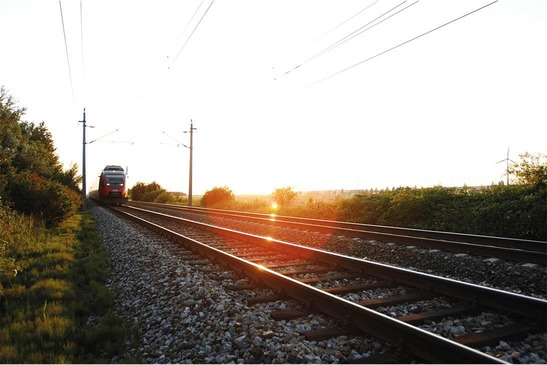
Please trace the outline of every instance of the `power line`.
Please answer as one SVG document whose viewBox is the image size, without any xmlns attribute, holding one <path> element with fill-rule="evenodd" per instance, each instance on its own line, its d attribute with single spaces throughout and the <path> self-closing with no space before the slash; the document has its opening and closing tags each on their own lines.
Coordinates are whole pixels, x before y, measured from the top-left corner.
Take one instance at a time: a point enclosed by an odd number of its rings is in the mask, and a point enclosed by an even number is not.
<svg viewBox="0 0 547 365">
<path fill-rule="evenodd" d="M 317 42 L 343 25 L 371 7 L 380 1 L 378 0 L 373 3 L 369 5 L 341 23 L 336 26 L 330 30 L 326 32 L 310 43 L 305 47 L 303 48 L 306 48 L 313 44 Z"/>
<path fill-rule="evenodd" d="M 307 86 L 307 87 L 315 85 L 349 70 L 364 63 L 398 48 L 413 41 L 442 28 L 461 19 L 470 15 L 498 2 L 498 0 L 492 2 L 478 8 L 469 12 L 450 21 L 421 34 L 399 44 L 365 59 L 355 64 L 341 70 L 324 78 L 317 81 Z"/>
<path fill-rule="evenodd" d="M 409 5 L 403 8 L 383 19 L 377 22 L 376 21 L 390 12 L 394 10 L 401 5 L 407 1 L 401 3 L 387 12 L 378 17 L 372 21 L 361 27 L 349 35 L 340 40 L 336 43 L 324 51 L 325 53 L 341 45 L 350 40 L 367 31 L 389 19 L 394 16 L 409 8 L 419 2 L 419 0 L 418 0 Z M 371 23 L 376 22 L 375 25 Z"/>
<path fill-rule="evenodd" d="M 185 43 L 184 43 L 179 51 L 175 57 L 173 61 L 169 67 L 169 69 L 173 66 L 176 61 L 183 50 L 188 43 L 194 33 L 195 32 L 202 21 L 207 14 L 209 10 L 213 4 L 215 0 L 213 0 L 208 7 L 194 28 L 188 37 Z"/>
<path fill-rule="evenodd" d="M 174 51 L 175 46 L 177 45 L 182 38 L 189 26 L 191 24 L 202 5 L 203 5 L 204 1 L 205 0 L 202 0 L 200 4 L 198 6 L 190 19 L 187 23 L 177 40 L 174 46 L 172 51 Z M 172 53 L 171 51 L 170 54 Z"/>
<path fill-rule="evenodd" d="M 73 81 L 71 71 L 69 56 L 68 49 L 66 34 L 63 14 L 61 0 L 59 0 L 60 11 L 64 40 L 66 56 L 67 60 L 68 69 L 70 81 L 72 94 L 74 103 L 75 103 L 75 96 L 74 92 Z"/>
<path fill-rule="evenodd" d="M 81 42 L 81 56 L 82 78 L 82 84 L 83 94 L 84 98 L 83 99 L 85 105 L 86 87 L 85 76 L 84 47 L 84 43 L 83 22 L 83 0 L 80 0 L 80 20 Z"/>
<path fill-rule="evenodd" d="M 407 0 L 405 0 L 367 23 L 330 45 L 330 46 L 314 55 L 285 73 L 286 75 L 322 55 L 334 49 L 357 36 L 379 24 L 411 6 L 418 2 L 419 0 L 397 12 L 377 23 L 367 28 L 366 27 L 380 19 L 397 8 L 403 4 L 407 2 Z"/>
</svg>

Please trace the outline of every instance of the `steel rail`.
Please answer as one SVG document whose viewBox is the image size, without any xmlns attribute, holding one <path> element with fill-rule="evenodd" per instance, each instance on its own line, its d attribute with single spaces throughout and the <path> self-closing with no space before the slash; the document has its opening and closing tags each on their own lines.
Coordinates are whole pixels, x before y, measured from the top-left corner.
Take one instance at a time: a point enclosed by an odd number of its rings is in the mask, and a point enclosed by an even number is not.
<svg viewBox="0 0 547 365">
<path fill-rule="evenodd" d="M 340 235 L 370 240 L 375 240 L 442 250 L 453 252 L 457 252 L 489 257 L 495 257 L 511 261 L 526 262 L 547 265 L 547 242 L 499 237 L 485 236 L 395 227 L 382 226 L 296 217 L 268 215 L 264 214 L 194 207 L 183 207 L 175 205 L 153 203 L 131 202 L 135 205 L 148 205 L 185 211 L 205 213 L 209 215 L 214 215 L 268 224 L 274 226 L 286 227 L 311 230 L 322 233 Z"/>
<path fill-rule="evenodd" d="M 364 271 L 371 275 L 390 280 L 394 280 L 403 284 L 428 289 L 432 289 L 441 294 L 469 301 L 474 301 L 489 307 L 520 314 L 527 317 L 532 316 L 539 319 L 547 328 L 547 300 L 540 299 L 460 281 L 371 261 L 300 245 L 267 237 L 260 236 L 166 214 L 135 207 L 129 207 L 131 209 L 164 218 L 211 231 L 217 234 L 230 235 L 241 239 L 242 237 L 249 242 L 256 245 L 260 245 L 270 248 L 275 244 L 279 245 L 281 251 L 289 251 L 302 257 L 312 258 L 320 262 L 330 265 L 334 265 L 355 271 Z"/>
<path fill-rule="evenodd" d="M 220 250 L 127 212 L 116 209 L 118 213 L 142 225 L 190 248 L 212 259 L 226 264 L 236 271 L 244 274 L 269 286 L 334 318 L 347 322 L 366 333 L 393 344 L 406 347 L 415 355 L 427 361 L 435 363 L 505 363 L 494 357 L 410 325 L 315 288 L 297 281 L 279 273 Z"/>
<path fill-rule="evenodd" d="M 263 267 L 204 244 L 199 242 L 198 249 L 200 253 L 214 253 L 217 259 L 228 255 L 231 267 L 252 277 L 265 280 L 266 284 L 287 294 L 294 298 L 338 319 L 345 321 L 368 333 L 393 343 L 403 338 L 406 345 L 417 355 L 429 361 L 438 362 L 454 361 L 459 362 L 489 362 L 496 359 L 479 352 L 477 356 L 467 354 L 468 348 L 462 349 L 459 344 L 408 325 L 402 325 L 403 322 L 378 313 L 306 285 Z M 545 329 L 547 325 L 547 301 L 472 284 L 359 259 L 277 240 L 236 231 L 165 214 L 132 207 L 132 209 L 193 226 L 199 226 L 213 231 L 221 236 L 230 235 L 241 237 L 253 244 L 259 244 L 271 248 L 272 244 L 283 245 L 281 251 L 293 253 L 345 269 L 361 272 L 403 284 L 432 290 L 437 293 L 486 306 L 520 314 L 528 318 L 535 318 L 538 329 Z M 178 241 L 182 235 L 170 230 L 165 230 Z M 447 359 L 445 350 L 452 354 L 463 352 L 452 358 Z M 148 226 L 162 229 L 159 225 L 149 222 Z M 425 339 L 432 341 L 427 346 L 420 343 Z M 138 220 L 143 220 L 130 213 L 126 213 Z M 456 348 L 449 349 L 450 345 Z"/>
</svg>

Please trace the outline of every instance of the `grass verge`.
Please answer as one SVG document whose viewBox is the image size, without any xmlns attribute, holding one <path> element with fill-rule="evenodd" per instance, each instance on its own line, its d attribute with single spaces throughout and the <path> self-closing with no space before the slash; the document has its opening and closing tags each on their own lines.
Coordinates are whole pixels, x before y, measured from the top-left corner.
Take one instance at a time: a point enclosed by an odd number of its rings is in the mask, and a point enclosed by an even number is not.
<svg viewBox="0 0 547 365">
<path fill-rule="evenodd" d="M 17 264 L 18 270 L 0 276 L 0 363 L 107 363 L 116 357 L 121 361 L 138 362 L 138 359 L 123 359 L 128 341 L 137 340 L 133 331 L 125 327 L 121 319 L 114 314 L 112 293 L 105 286 L 108 275 L 108 257 L 96 229 L 92 216 L 88 211 L 74 215 L 54 230 L 48 231 L 28 219 L 34 233 L 23 236 L 19 235 L 15 241 L 11 235 L 5 242 L 12 242 L 9 254 Z M 12 229 L 12 233 L 27 229 L 23 220 L 18 220 L 18 226 Z"/>
</svg>

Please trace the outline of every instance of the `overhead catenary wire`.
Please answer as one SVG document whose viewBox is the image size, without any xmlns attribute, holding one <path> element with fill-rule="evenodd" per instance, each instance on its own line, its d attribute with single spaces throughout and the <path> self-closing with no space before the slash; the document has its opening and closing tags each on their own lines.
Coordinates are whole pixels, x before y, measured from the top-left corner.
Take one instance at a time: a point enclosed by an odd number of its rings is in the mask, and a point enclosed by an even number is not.
<svg viewBox="0 0 547 365">
<path fill-rule="evenodd" d="M 477 12 L 486 8 L 498 2 L 498 0 L 496 0 L 473 10 L 460 16 L 445 23 L 418 35 L 394 46 L 387 49 L 341 70 L 336 72 L 313 83 L 305 87 L 306 88 L 320 83 L 343 73 L 360 65 L 378 57 L 396 49 L 411 42 L 442 28 L 466 17 Z"/>
<path fill-rule="evenodd" d="M 109 133 L 95 139 L 89 142 L 86 143 L 89 144 L 90 144 L 95 142 L 103 138 L 111 135 L 119 131 L 119 129 L 117 129 Z"/>
<path fill-rule="evenodd" d="M 162 134 L 166 135 L 168 137 L 174 141 L 176 142 L 176 147 L 182 146 L 186 148 L 188 148 L 188 146 L 180 142 L 175 138 L 164 131 L 162 131 Z"/>
<path fill-rule="evenodd" d="M 80 22 L 81 54 L 82 81 L 83 99 L 84 104 L 85 106 L 86 93 L 86 89 L 85 68 L 84 47 L 83 14 L 83 0 L 80 0 Z"/>
<path fill-rule="evenodd" d="M 176 46 L 180 41 L 184 35 L 185 35 L 186 31 L 194 19 L 199 10 L 202 6 L 205 0 L 202 0 L 198 6 L 190 19 L 186 24 L 186 25 L 181 33 L 177 39 L 176 43 L 174 45 L 172 51 L 168 54 L 172 54 L 174 51 Z"/>
<path fill-rule="evenodd" d="M 60 14 L 61 18 L 61 22 L 63 33 L 67 63 L 71 89 L 74 105 L 76 101 L 74 90 L 72 75 L 70 62 L 68 48 L 67 40 L 64 21 L 62 6 L 61 0 L 59 0 Z"/>
<path fill-rule="evenodd" d="M 317 43 L 317 42 L 325 37 L 337 29 L 356 17 L 360 14 L 367 10 L 371 7 L 379 2 L 379 0 L 377 0 L 363 9 L 362 9 L 344 21 L 328 31 L 324 33 L 306 46 L 305 45 L 304 49 L 307 48 L 313 44 Z"/>
<path fill-rule="evenodd" d="M 157 93 L 163 83 L 173 67 L 177 59 L 199 25 L 213 4 L 214 0 L 211 2 L 203 15 L 186 40 L 184 44 L 183 44 L 174 58 L 169 56 L 175 51 L 177 45 L 184 35 L 189 26 L 190 25 L 201 8 L 205 0 L 202 0 L 200 4 L 199 4 L 191 18 L 188 22 L 178 38 L 172 49 L 167 57 L 168 60 L 172 59 L 161 75 L 153 88 L 153 94 Z"/>
<path fill-rule="evenodd" d="M 182 46 L 177 54 L 169 67 L 169 69 L 171 69 L 175 63 L 179 56 L 186 46 L 197 29 L 206 15 L 214 3 L 215 0 L 213 0 L 209 5 L 192 31 L 185 42 Z"/>
<path fill-rule="evenodd" d="M 391 12 L 402 5 L 408 1 L 406 0 L 405 0 L 394 7 L 383 13 L 374 19 L 345 36 L 311 57 L 284 73 L 286 75 L 295 70 L 315 59 L 338 47 L 348 41 L 352 39 L 366 31 L 380 24 L 384 21 L 388 19 L 418 2 L 419 0 L 397 12 L 382 20 L 374 24 L 373 23 L 377 21 Z M 365 28 L 370 25 L 371 27 Z"/>
<path fill-rule="evenodd" d="M 325 53 L 341 45 L 363 33 L 371 29 L 387 20 L 409 8 L 419 2 L 419 0 L 416 1 L 388 16 L 383 19 L 379 20 L 382 16 L 383 17 L 401 5 L 406 2 L 406 1 L 389 10 L 389 11 L 383 14 L 372 21 L 361 27 L 354 32 L 340 40 L 324 51 Z M 373 22 L 377 22 L 373 24 Z"/>
</svg>

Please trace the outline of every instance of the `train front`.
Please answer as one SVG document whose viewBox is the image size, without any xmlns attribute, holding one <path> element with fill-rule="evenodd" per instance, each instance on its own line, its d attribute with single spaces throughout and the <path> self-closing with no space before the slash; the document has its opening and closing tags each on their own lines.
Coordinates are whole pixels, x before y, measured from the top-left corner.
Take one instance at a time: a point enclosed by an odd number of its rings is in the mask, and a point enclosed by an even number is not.
<svg viewBox="0 0 547 365">
<path fill-rule="evenodd" d="M 103 203 L 119 204 L 127 201 L 127 195 L 126 176 L 122 167 L 119 166 L 107 165 L 100 175 L 99 188 L 99 198 Z"/>
</svg>

